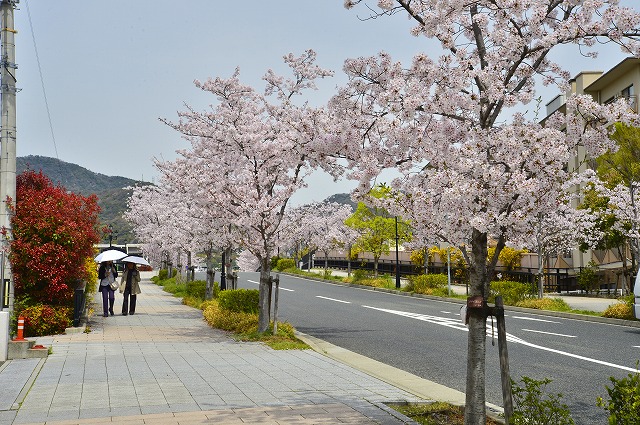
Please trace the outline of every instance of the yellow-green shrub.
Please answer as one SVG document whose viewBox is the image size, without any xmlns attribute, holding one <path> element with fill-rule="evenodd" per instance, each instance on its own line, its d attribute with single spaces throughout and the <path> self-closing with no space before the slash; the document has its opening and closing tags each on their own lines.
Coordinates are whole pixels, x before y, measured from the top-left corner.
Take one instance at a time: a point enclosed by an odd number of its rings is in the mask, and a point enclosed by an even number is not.
<svg viewBox="0 0 640 425">
<path fill-rule="evenodd" d="M 281 271 L 283 271 L 287 269 L 296 268 L 295 260 L 291 258 L 279 258 L 277 262 L 275 269 Z"/>
<path fill-rule="evenodd" d="M 242 312 L 236 312 L 221 308 L 216 302 L 209 301 L 206 307 L 203 311 L 203 316 L 206 322 L 211 326 L 220 329 L 242 334 L 247 333 L 256 332 L 258 325 L 258 318 L 257 314 L 246 313 Z"/>
<path fill-rule="evenodd" d="M 633 320 L 635 319 L 632 306 L 626 303 L 620 302 L 609 306 L 602 314 L 603 317 L 611 318 L 615 318 L 629 320 Z"/>
<path fill-rule="evenodd" d="M 519 307 L 528 308 L 538 309 L 542 310 L 561 311 L 569 311 L 571 308 L 563 299 L 559 298 L 530 298 L 517 302 L 515 305 Z"/>
<path fill-rule="evenodd" d="M 446 295 L 448 291 L 446 289 L 448 282 L 448 276 L 444 274 L 423 274 L 416 276 L 411 276 L 409 279 L 409 284 L 407 287 L 407 291 L 409 291 L 421 294 L 436 295 Z"/>
<path fill-rule="evenodd" d="M 534 292 L 532 285 L 513 281 L 492 281 L 490 284 L 490 293 L 488 299 L 489 302 L 494 303 L 496 296 L 501 295 L 503 298 L 503 303 L 506 305 L 516 305 L 517 303 L 533 296 Z"/>
<path fill-rule="evenodd" d="M 73 311 L 70 307 L 58 306 L 53 306 L 41 304 L 40 305 L 30 306 L 25 308 L 20 311 L 19 316 L 25 317 L 25 323 L 24 336 L 28 337 L 61 334 L 65 332 L 65 329 L 71 326 Z"/>
</svg>

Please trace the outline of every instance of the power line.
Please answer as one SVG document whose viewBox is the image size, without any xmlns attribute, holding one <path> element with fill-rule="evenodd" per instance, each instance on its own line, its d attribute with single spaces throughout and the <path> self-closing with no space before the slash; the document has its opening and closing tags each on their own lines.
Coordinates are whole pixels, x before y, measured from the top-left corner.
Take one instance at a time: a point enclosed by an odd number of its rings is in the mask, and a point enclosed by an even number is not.
<svg viewBox="0 0 640 425">
<path fill-rule="evenodd" d="M 47 113 L 50 130 L 55 152 L 56 158 L 60 161 L 58 154 L 56 141 L 49 107 L 46 93 L 44 80 L 37 47 L 31 16 L 28 1 L 24 0 L 26 7 L 28 18 L 30 28 L 32 37 L 36 60 L 39 72 L 43 94 L 46 111 Z M 60 169 L 60 173 L 62 177 L 62 172 Z"/>
</svg>

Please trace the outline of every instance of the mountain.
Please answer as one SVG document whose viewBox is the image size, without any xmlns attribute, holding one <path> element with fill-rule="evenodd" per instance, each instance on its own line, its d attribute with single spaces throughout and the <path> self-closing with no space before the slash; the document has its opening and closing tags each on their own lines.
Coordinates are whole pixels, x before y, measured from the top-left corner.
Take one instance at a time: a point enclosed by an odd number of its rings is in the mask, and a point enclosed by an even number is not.
<svg viewBox="0 0 640 425">
<path fill-rule="evenodd" d="M 349 205 L 354 212 L 357 207 L 357 203 L 352 200 L 350 194 L 346 193 L 341 193 L 332 195 L 324 200 L 323 202 L 335 203 Z"/>
<path fill-rule="evenodd" d="M 122 217 L 127 207 L 127 200 L 132 192 L 123 188 L 141 184 L 150 184 L 118 176 L 108 176 L 91 171 L 78 165 L 61 161 L 55 158 L 40 156 L 16 157 L 16 170 L 18 175 L 28 168 L 37 172 L 41 171 L 55 184 L 59 184 L 69 191 L 86 196 L 96 193 L 101 211 L 99 218 L 102 225 L 112 225 L 113 229 L 118 231 L 116 242 L 120 244 L 137 242 L 130 226 Z"/>
</svg>

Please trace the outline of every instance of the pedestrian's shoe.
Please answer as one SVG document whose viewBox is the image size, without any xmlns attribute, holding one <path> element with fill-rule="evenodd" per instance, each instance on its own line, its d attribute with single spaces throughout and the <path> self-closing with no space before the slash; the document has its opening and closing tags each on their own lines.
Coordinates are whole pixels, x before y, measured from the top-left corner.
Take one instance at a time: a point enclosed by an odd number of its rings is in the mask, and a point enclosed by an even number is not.
<svg viewBox="0 0 640 425">
<path fill-rule="evenodd" d="M 132 311 L 128 314 L 130 315 L 134 315 L 134 312 Z"/>
<path fill-rule="evenodd" d="M 104 313 L 103 316 L 104 317 L 109 317 L 108 313 Z"/>
<path fill-rule="evenodd" d="M 127 316 L 129 314 L 126 312 L 122 312 L 123 317 L 124 316 Z"/>
<path fill-rule="evenodd" d="M 111 316 L 114 316 L 114 312 L 112 308 L 111 310 L 110 308 L 109 313 Z"/>
</svg>

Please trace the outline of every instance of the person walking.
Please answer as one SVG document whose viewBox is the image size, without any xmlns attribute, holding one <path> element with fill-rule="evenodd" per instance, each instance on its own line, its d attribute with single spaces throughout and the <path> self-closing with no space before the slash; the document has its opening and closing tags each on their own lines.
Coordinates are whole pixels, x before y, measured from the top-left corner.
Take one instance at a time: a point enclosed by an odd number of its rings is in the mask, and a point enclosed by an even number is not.
<svg viewBox="0 0 640 425">
<path fill-rule="evenodd" d="M 136 264 L 131 262 L 125 262 L 125 269 L 121 278 L 120 291 L 124 296 L 122 308 L 122 315 L 125 316 L 129 314 L 134 315 L 135 311 L 137 294 L 141 293 L 139 284 L 140 280 L 140 274 L 136 267 Z"/>
<path fill-rule="evenodd" d="M 103 310 L 103 316 L 106 317 L 114 315 L 113 308 L 115 297 L 114 293 L 117 286 L 115 280 L 118 276 L 117 271 L 112 261 L 101 262 L 98 272 L 98 277 L 100 282 L 98 290 L 102 294 Z"/>
</svg>

